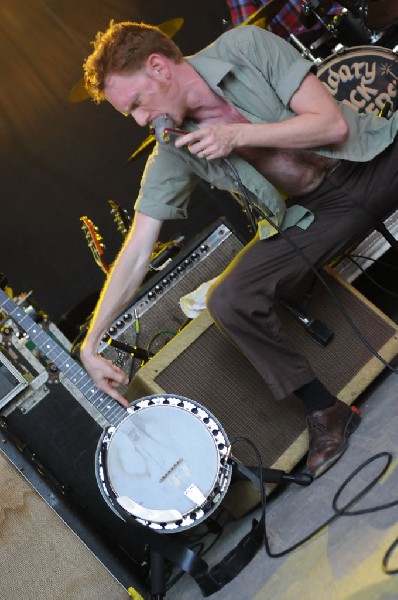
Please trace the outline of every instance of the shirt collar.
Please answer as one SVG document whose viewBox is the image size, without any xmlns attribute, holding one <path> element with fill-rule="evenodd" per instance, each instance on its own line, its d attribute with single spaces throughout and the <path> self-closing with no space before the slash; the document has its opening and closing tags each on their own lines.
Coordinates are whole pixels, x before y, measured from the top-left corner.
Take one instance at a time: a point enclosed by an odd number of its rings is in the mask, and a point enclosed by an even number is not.
<svg viewBox="0 0 398 600">
<path fill-rule="evenodd" d="M 187 61 L 209 85 L 212 89 L 222 96 L 224 96 L 223 90 L 219 85 L 225 76 L 233 69 L 233 65 L 231 63 L 218 59 L 206 56 L 205 57 L 200 53 L 186 58 Z"/>
</svg>

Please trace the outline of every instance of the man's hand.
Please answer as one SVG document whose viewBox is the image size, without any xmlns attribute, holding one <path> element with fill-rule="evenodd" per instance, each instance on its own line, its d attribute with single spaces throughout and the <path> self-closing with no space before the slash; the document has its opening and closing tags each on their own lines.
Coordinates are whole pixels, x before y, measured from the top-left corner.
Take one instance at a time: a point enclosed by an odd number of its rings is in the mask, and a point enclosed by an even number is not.
<svg viewBox="0 0 398 600">
<path fill-rule="evenodd" d="M 129 403 L 116 389 L 119 385 L 128 383 L 128 379 L 123 371 L 109 360 L 105 359 L 97 354 L 92 354 L 82 349 L 80 355 L 83 364 L 87 371 L 94 381 L 98 388 L 112 397 L 125 407 L 128 407 Z"/>
<path fill-rule="evenodd" d="M 188 146 L 190 152 L 196 155 L 200 158 L 204 158 L 209 160 L 228 156 L 237 146 L 238 133 L 241 128 L 240 124 L 219 124 L 205 127 L 189 133 L 178 138 L 175 143 L 176 147 Z"/>
</svg>

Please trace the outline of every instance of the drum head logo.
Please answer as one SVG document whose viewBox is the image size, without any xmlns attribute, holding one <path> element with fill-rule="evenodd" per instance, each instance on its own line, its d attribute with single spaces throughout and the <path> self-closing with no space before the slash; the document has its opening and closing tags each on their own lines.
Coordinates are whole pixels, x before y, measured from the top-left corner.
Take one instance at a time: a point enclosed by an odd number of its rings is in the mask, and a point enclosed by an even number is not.
<svg viewBox="0 0 398 600">
<path fill-rule="evenodd" d="M 386 115 L 390 117 L 395 108 L 395 99 L 397 94 L 398 58 L 393 52 L 386 49 L 365 47 L 347 52 L 337 56 L 330 57 L 321 64 L 318 70 L 318 76 L 328 90 L 335 98 L 358 112 L 379 114 L 380 110 L 390 107 Z"/>
</svg>

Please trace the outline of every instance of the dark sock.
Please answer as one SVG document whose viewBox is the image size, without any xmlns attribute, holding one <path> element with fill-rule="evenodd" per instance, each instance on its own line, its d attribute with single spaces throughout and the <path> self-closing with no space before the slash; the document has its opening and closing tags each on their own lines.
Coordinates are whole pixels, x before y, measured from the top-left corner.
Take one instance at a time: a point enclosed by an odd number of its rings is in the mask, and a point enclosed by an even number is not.
<svg viewBox="0 0 398 600">
<path fill-rule="evenodd" d="M 336 401 L 336 397 L 331 394 L 320 381 L 319 379 L 315 378 L 313 380 L 293 392 L 300 398 L 303 403 L 306 413 L 309 414 L 315 411 L 324 409 L 333 406 Z"/>
</svg>

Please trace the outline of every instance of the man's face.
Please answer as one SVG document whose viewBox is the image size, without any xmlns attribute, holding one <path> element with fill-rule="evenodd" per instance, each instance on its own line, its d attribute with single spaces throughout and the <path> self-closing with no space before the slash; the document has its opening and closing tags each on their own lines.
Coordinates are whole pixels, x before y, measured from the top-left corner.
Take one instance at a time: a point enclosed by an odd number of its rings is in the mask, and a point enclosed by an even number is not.
<svg viewBox="0 0 398 600">
<path fill-rule="evenodd" d="M 184 118 L 183 110 L 178 105 L 178 94 L 170 79 L 165 77 L 162 72 L 153 68 L 146 66 L 138 72 L 133 74 L 112 74 L 107 77 L 104 93 L 107 100 L 122 114 L 131 115 L 138 124 L 143 127 L 149 125 L 154 118 L 160 115 L 168 114 L 178 127 Z"/>
</svg>

